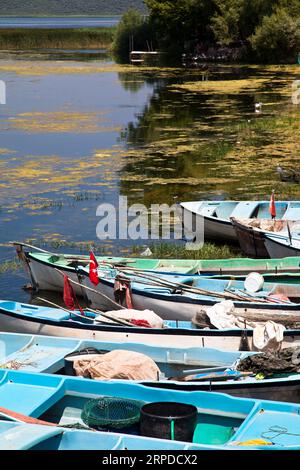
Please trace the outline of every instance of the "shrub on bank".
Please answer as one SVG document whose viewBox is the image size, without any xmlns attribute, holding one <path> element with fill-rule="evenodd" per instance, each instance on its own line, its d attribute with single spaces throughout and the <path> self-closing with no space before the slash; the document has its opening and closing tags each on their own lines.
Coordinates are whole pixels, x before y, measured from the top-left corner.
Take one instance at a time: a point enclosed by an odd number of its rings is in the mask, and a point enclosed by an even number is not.
<svg viewBox="0 0 300 470">
<path fill-rule="evenodd" d="M 121 20 L 117 27 L 112 49 L 118 61 L 124 63 L 129 62 L 129 58 L 131 50 L 142 50 L 144 51 L 153 50 L 154 44 L 152 30 L 151 26 L 147 18 L 142 15 L 136 10 L 130 9 L 123 15 Z"/>
<path fill-rule="evenodd" d="M 271 15 L 264 18 L 260 26 L 257 27 L 255 34 L 251 37 L 250 41 L 254 52 L 259 61 L 276 63 L 281 62 L 295 62 L 300 51 L 300 17 L 291 17 L 286 11 L 282 9 Z"/>
</svg>

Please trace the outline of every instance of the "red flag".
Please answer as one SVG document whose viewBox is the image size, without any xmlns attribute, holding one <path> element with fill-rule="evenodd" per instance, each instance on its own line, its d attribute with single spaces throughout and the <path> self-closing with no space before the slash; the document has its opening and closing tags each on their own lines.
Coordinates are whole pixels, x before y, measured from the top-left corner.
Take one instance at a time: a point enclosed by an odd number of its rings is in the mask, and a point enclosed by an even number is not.
<svg viewBox="0 0 300 470">
<path fill-rule="evenodd" d="M 275 201 L 275 193 L 273 190 L 271 196 L 270 200 L 269 211 L 272 218 L 273 220 L 276 216 L 276 212 Z"/>
<path fill-rule="evenodd" d="M 91 250 L 90 252 L 90 256 L 89 275 L 90 280 L 94 285 L 98 285 L 99 281 L 97 270 L 98 266 L 98 263 L 93 252 Z"/>
<path fill-rule="evenodd" d="M 63 298 L 66 306 L 71 310 L 75 310 L 75 298 L 73 289 L 68 278 L 68 276 L 64 275 L 64 289 Z"/>
</svg>

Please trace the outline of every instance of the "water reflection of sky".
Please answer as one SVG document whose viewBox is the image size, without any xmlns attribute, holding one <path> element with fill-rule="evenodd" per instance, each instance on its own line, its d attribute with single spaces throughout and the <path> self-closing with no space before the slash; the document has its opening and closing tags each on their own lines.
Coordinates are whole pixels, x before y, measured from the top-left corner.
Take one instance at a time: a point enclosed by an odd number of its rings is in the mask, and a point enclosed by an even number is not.
<svg viewBox="0 0 300 470">
<path fill-rule="evenodd" d="M 117 25 L 120 20 L 120 16 L 113 17 L 45 17 L 20 17 L 22 18 L 14 17 L 0 17 L 0 28 L 70 28 L 100 27 L 112 27 Z"/>
<path fill-rule="evenodd" d="M 96 208 L 102 201 L 117 204 L 119 192 L 120 153 L 126 154 L 126 142 L 119 139 L 128 122 L 137 123 L 137 117 L 143 110 L 153 90 L 153 85 L 142 82 L 133 92 L 131 87 L 124 87 L 116 72 L 74 74 L 22 75 L 12 72 L 1 72 L 0 79 L 5 80 L 7 87 L 7 104 L 0 107 L 0 242 L 5 243 L 13 239 L 26 239 L 57 238 L 76 241 L 87 240 L 96 241 Z M 6 247 L 0 247 L 0 262 L 12 256 L 12 250 Z M 0 286 L 4 287 L 10 274 L 0 275 Z M 21 295 L 18 286 L 15 291 L 17 296 Z M 10 60 L 9 65 L 18 63 Z M 54 65 L 63 65 L 62 61 Z M 74 64 L 68 61 L 68 67 Z"/>
</svg>

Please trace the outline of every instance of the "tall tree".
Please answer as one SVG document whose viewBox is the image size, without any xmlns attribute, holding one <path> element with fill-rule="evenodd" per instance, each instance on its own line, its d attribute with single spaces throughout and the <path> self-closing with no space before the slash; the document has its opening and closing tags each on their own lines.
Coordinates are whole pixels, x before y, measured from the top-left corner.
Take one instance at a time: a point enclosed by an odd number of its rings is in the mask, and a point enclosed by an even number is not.
<svg viewBox="0 0 300 470">
<path fill-rule="evenodd" d="M 159 36 L 162 47 L 181 53 L 190 42 L 199 41 L 206 41 L 213 38 L 209 26 L 209 21 L 215 10 L 215 6 L 211 0 L 144 0 L 150 11 L 150 20 L 159 31 Z"/>
</svg>

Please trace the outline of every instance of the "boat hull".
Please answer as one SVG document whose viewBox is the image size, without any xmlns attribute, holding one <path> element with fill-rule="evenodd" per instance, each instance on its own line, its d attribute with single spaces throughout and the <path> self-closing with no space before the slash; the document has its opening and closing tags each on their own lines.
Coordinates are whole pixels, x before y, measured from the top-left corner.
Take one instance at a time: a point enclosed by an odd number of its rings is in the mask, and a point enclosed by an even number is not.
<svg viewBox="0 0 300 470">
<path fill-rule="evenodd" d="M 269 255 L 264 243 L 265 239 L 263 231 L 256 230 L 240 223 L 236 219 L 232 219 L 232 223 L 241 249 L 247 256 L 255 258 L 268 258 Z"/>
<path fill-rule="evenodd" d="M 268 237 L 266 237 L 265 241 L 265 245 L 269 255 L 271 259 L 272 258 L 281 258 L 294 256 L 297 257 L 300 255 L 300 250 L 289 245 L 280 243 L 275 240 Z"/>
<path fill-rule="evenodd" d="M 64 279 L 63 275 L 67 275 L 70 279 L 78 283 L 81 279 L 80 275 L 75 272 L 74 269 L 70 269 L 63 267 L 59 267 L 59 271 L 53 268 L 51 264 L 44 263 L 36 260 L 32 258 L 27 258 L 28 267 L 30 272 L 30 276 L 32 281 L 33 287 L 37 290 L 57 291 L 62 292 L 64 287 Z M 72 284 L 73 290 L 77 296 L 85 296 L 84 290 L 79 286 Z"/>
<path fill-rule="evenodd" d="M 60 325 L 56 322 L 35 318 L 29 319 L 0 309 L 0 327 L 3 332 L 21 333 L 72 338 L 106 341 L 136 342 L 151 345 L 157 345 L 167 347 L 184 347 L 188 348 L 195 347 L 204 347 L 224 350 L 225 351 L 237 351 L 241 350 L 241 339 L 244 332 L 238 329 L 234 330 L 211 330 L 174 328 L 159 330 L 159 329 L 133 328 L 118 326 L 83 325 L 76 322 Z M 295 330 L 284 335 L 282 347 L 287 347 L 300 345 L 300 330 Z M 252 337 L 252 333 L 249 329 L 248 336 L 249 349 L 251 349 Z"/>
<path fill-rule="evenodd" d="M 268 385 L 268 380 L 265 380 L 261 383 L 257 381 L 253 383 L 246 382 L 245 384 L 237 382 L 233 384 L 218 383 L 218 384 L 212 382 L 203 384 L 195 382 L 186 383 L 178 382 L 173 383 L 163 382 L 143 382 L 143 384 L 151 387 L 168 388 L 190 391 L 211 391 L 221 393 L 226 393 L 232 396 L 247 398 L 251 398 L 296 403 L 300 403 L 300 377 L 299 380 L 291 381 L 287 380 L 280 382 L 272 381 L 272 379 Z"/>
<path fill-rule="evenodd" d="M 204 232 L 204 239 L 207 240 L 213 239 L 214 240 L 227 241 L 237 243 L 237 238 L 231 222 L 225 220 L 207 216 L 199 214 L 183 206 L 182 204 L 178 210 L 181 217 L 181 219 L 184 225 L 185 233 L 194 233 L 194 227 L 200 227 Z M 189 212 L 190 216 L 188 217 L 183 217 L 183 211 Z M 198 235 L 202 236 L 202 233 L 198 234 Z"/>
</svg>

